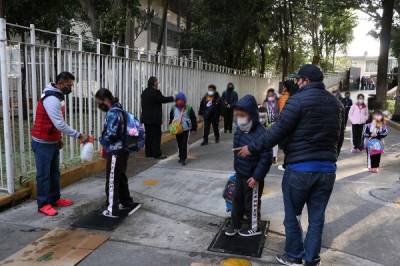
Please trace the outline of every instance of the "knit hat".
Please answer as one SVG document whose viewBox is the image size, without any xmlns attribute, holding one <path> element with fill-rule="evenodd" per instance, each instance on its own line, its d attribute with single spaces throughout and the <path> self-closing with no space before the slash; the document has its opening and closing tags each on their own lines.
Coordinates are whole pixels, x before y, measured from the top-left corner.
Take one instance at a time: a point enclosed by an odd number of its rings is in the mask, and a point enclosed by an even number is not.
<svg viewBox="0 0 400 266">
<path fill-rule="evenodd" d="M 186 94 L 185 96 L 184 92 L 180 92 L 176 94 L 175 99 L 176 100 L 182 100 L 186 102 L 187 101 Z"/>
</svg>

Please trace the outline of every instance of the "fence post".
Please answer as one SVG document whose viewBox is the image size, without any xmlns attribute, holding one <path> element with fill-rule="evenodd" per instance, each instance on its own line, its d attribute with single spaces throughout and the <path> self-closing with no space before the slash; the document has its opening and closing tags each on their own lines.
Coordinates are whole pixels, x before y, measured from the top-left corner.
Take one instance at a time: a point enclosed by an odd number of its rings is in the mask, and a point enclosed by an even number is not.
<svg viewBox="0 0 400 266">
<path fill-rule="evenodd" d="M 30 24 L 30 33 L 31 53 L 31 75 L 32 95 L 32 101 L 33 115 L 34 119 L 36 115 L 37 101 L 37 90 L 36 71 L 36 56 L 35 45 L 36 41 L 35 32 L 35 28 L 34 24 Z"/>
<path fill-rule="evenodd" d="M 111 61 L 112 65 L 112 78 L 111 76 L 112 81 L 111 86 L 111 90 L 114 96 L 115 94 L 115 64 L 116 50 L 116 46 L 115 42 L 112 42 L 112 46 L 111 44 L 112 50 L 112 57 Z"/>
<path fill-rule="evenodd" d="M 128 75 L 129 77 L 129 56 L 130 58 L 129 51 L 129 45 L 126 45 L 125 48 L 125 88 L 123 91 L 125 94 L 124 99 L 125 97 L 125 106 L 123 106 L 127 109 L 125 110 L 129 110 L 128 103 L 129 103 L 128 98 L 129 100 L 129 80 Z"/>
<path fill-rule="evenodd" d="M 58 28 L 56 30 L 57 35 L 56 38 L 57 57 L 57 71 L 56 75 L 62 71 L 61 68 L 61 34 L 61 30 L 62 29 Z M 60 165 L 64 164 L 63 163 L 64 153 L 64 149 L 60 149 L 60 153 L 59 160 Z"/>
<path fill-rule="evenodd" d="M 82 63 L 82 54 L 83 46 L 82 39 L 82 35 L 79 35 L 79 39 L 78 50 L 79 51 L 78 58 L 78 72 L 79 80 L 78 78 L 79 86 L 79 111 L 79 131 L 82 132 L 83 132 L 83 82 Z"/>
<path fill-rule="evenodd" d="M 97 39 L 96 42 L 96 92 L 101 86 L 101 46 L 100 39 Z M 101 116 L 100 111 L 97 107 L 96 109 L 96 120 L 97 124 L 96 129 L 96 136 L 99 136 L 101 131 Z"/>
<path fill-rule="evenodd" d="M 7 44 L 6 25 L 6 22 L 4 18 L 0 18 L 0 62 L 2 98 L 3 116 L 4 143 L 5 149 L 6 172 L 7 180 L 7 189 L 9 194 L 14 193 L 14 165 L 12 153 L 12 138 L 10 118 L 9 93 L 8 83 L 7 62 L 7 52 L 6 48 Z"/>
</svg>

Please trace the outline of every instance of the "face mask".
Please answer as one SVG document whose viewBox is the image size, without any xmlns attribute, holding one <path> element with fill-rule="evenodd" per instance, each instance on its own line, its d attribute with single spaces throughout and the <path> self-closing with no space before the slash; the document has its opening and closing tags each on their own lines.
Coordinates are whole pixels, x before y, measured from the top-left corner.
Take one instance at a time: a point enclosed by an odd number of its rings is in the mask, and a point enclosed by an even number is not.
<svg viewBox="0 0 400 266">
<path fill-rule="evenodd" d="M 364 103 L 364 99 L 358 99 L 358 104 L 363 104 Z"/>
<path fill-rule="evenodd" d="M 106 112 L 110 109 L 109 108 L 106 104 L 102 103 L 101 103 L 97 105 L 99 106 L 98 107 L 101 111 Z"/>
<path fill-rule="evenodd" d="M 252 126 L 252 121 L 247 117 L 238 117 L 237 120 L 237 124 L 241 131 L 248 132 L 249 132 Z"/>
<path fill-rule="evenodd" d="M 208 91 L 208 95 L 211 96 L 215 95 L 214 94 L 214 91 Z"/>
<path fill-rule="evenodd" d="M 176 107 L 181 108 L 183 108 L 185 106 L 185 102 L 182 100 L 177 100 L 176 103 Z"/>
<path fill-rule="evenodd" d="M 348 99 L 351 97 L 348 95 L 346 95 L 345 98 Z"/>
<path fill-rule="evenodd" d="M 233 87 L 232 86 L 228 86 L 228 90 L 231 91 L 233 90 Z"/>
<path fill-rule="evenodd" d="M 275 99 L 275 97 L 273 96 L 269 96 L 268 99 L 269 102 L 273 102 Z"/>
<path fill-rule="evenodd" d="M 381 122 L 383 119 L 383 117 L 381 116 L 374 116 L 374 120 Z"/>
<path fill-rule="evenodd" d="M 67 95 L 71 93 L 72 92 L 72 88 L 67 86 L 64 86 L 61 90 L 64 95 Z"/>
</svg>

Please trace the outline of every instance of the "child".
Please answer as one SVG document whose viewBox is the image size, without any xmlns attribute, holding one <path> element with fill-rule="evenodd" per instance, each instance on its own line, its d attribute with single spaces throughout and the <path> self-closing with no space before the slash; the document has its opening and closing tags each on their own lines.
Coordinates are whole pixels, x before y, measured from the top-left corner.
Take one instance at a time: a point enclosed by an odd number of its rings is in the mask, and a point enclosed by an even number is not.
<svg viewBox="0 0 400 266">
<path fill-rule="evenodd" d="M 373 118 L 372 122 L 366 125 L 364 133 L 364 138 L 365 136 L 367 145 L 368 166 L 369 172 L 375 173 L 379 173 L 379 167 L 381 156 L 383 152 L 383 138 L 387 136 L 388 130 L 385 124 L 383 112 L 379 111 L 374 111 Z M 368 143 L 374 139 L 379 140 L 378 145 L 378 149 L 373 150 L 368 148 Z"/>
<path fill-rule="evenodd" d="M 352 126 L 352 141 L 353 145 L 352 152 L 361 152 L 363 149 L 363 139 L 362 137 L 364 126 L 369 116 L 368 109 L 365 103 L 364 102 L 364 95 L 362 94 L 358 94 L 357 99 L 357 103 L 353 104 L 349 111 L 349 116 L 348 116 L 351 122 Z"/>
<path fill-rule="evenodd" d="M 186 103 L 187 100 L 185 95 L 183 92 L 179 92 L 175 97 L 175 106 L 171 108 L 169 124 L 173 121 L 180 120 L 183 129 L 182 133 L 176 135 L 176 139 L 178 144 L 179 156 L 179 161 L 182 165 L 186 165 L 187 153 L 187 147 L 189 136 L 190 131 L 197 131 L 197 119 L 192 107 Z"/>
<path fill-rule="evenodd" d="M 215 85 L 209 85 L 207 94 L 203 97 L 200 103 L 199 114 L 201 116 L 203 116 L 204 122 L 204 130 L 203 143 L 202 141 L 201 146 L 208 145 L 208 138 L 210 131 L 210 126 L 212 125 L 215 137 L 215 143 L 218 143 L 220 138 L 219 129 L 219 120 L 221 112 L 221 99 Z"/>
<path fill-rule="evenodd" d="M 233 203 L 231 215 L 232 220 L 231 227 L 224 232 L 228 236 L 233 236 L 238 234 L 244 237 L 248 237 L 261 234 L 259 227 L 261 197 L 264 185 L 264 179 L 269 170 L 272 163 L 272 151 L 271 149 L 260 154 L 253 154 L 245 158 L 241 157 L 235 153 L 234 158 L 234 167 L 236 174 L 236 185 L 233 197 Z M 254 97 L 250 95 L 246 95 L 235 105 L 234 109 L 236 121 L 238 127 L 234 135 L 233 148 L 235 149 L 247 145 L 253 140 L 259 138 L 261 134 L 266 134 L 265 128 L 259 122 L 258 106 Z M 245 213 L 248 218 L 250 223 L 248 227 L 241 229 L 242 226 L 241 221 Z"/>
<path fill-rule="evenodd" d="M 107 198 L 106 203 L 107 206 L 102 215 L 113 218 L 118 218 L 120 210 L 129 209 L 133 207 L 133 201 L 130 195 L 129 190 L 127 176 L 125 175 L 129 153 L 124 146 L 124 141 L 126 129 L 125 122 L 125 113 L 123 110 L 121 105 L 108 89 L 102 88 L 96 92 L 95 98 L 98 108 L 106 113 L 102 134 L 99 140 L 106 154 L 107 165 L 106 168 L 106 185 L 105 189 Z"/>
<path fill-rule="evenodd" d="M 264 100 L 263 106 L 265 110 L 267 115 L 266 124 L 267 127 L 271 127 L 274 122 L 278 119 L 279 113 L 278 101 L 277 96 L 274 89 L 270 88 L 267 92 L 267 96 L 265 102 Z M 277 163 L 278 144 L 273 149 L 273 163 Z"/>
<path fill-rule="evenodd" d="M 342 100 L 342 104 L 344 105 L 345 109 L 345 124 L 347 125 L 348 118 L 349 114 L 349 112 L 353 104 L 353 103 L 350 97 L 350 93 L 348 90 L 345 94 L 345 96 Z"/>
</svg>

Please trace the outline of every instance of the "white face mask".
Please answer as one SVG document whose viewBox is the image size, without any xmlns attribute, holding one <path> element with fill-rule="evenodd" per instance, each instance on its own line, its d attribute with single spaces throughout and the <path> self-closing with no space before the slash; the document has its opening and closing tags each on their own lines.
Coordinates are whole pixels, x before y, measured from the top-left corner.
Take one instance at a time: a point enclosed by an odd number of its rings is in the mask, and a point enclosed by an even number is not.
<svg viewBox="0 0 400 266">
<path fill-rule="evenodd" d="M 251 120 L 247 117 L 238 117 L 237 120 L 237 124 L 241 131 L 248 132 L 249 132 L 252 126 L 252 120 Z"/>
<path fill-rule="evenodd" d="M 364 102 L 364 99 L 358 99 L 358 103 L 361 104 L 365 103 Z"/>
<path fill-rule="evenodd" d="M 210 96 L 213 96 L 214 95 L 214 91 L 208 91 L 208 93 L 206 93 Z"/>
</svg>

